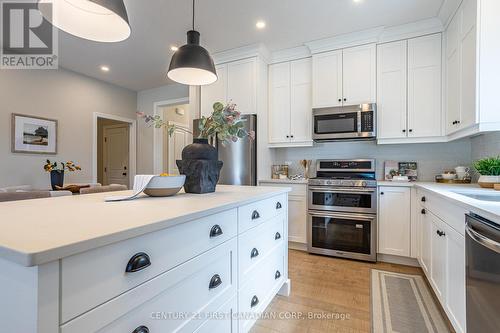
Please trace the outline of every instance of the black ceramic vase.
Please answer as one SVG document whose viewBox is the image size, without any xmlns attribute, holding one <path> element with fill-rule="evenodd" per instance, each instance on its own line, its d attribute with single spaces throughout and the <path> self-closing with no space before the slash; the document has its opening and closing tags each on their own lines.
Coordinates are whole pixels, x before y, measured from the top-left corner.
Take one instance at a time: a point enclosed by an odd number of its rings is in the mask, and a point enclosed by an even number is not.
<svg viewBox="0 0 500 333">
<path fill-rule="evenodd" d="M 186 181 L 184 187 L 185 193 L 194 193 L 198 194 L 215 192 L 216 186 L 219 179 L 221 169 L 223 165 L 223 161 L 218 161 L 218 153 L 215 147 L 209 144 L 207 139 L 202 139 L 194 138 L 193 143 L 185 147 L 182 152 L 182 160 L 177 160 L 176 163 L 181 174 L 186 175 Z"/>
<path fill-rule="evenodd" d="M 54 191 L 56 190 L 56 186 L 63 187 L 64 181 L 64 171 L 60 171 L 54 170 L 50 172 L 51 186 Z"/>
</svg>

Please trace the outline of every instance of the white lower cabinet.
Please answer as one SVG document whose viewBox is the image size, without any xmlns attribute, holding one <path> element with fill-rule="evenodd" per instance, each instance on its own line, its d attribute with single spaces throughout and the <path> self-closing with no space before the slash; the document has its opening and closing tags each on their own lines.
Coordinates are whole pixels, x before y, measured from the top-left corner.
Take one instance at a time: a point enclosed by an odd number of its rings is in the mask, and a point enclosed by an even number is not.
<svg viewBox="0 0 500 333">
<path fill-rule="evenodd" d="M 419 191 L 420 211 L 419 225 L 420 237 L 420 251 L 418 258 L 420 264 L 436 295 L 454 328 L 458 332 L 466 332 L 466 301 L 465 290 L 466 286 L 465 277 L 465 216 L 462 208 L 446 201 L 430 193 Z"/>
<path fill-rule="evenodd" d="M 379 187 L 379 203 L 378 226 L 378 253 L 408 257 L 410 256 L 410 243 L 411 221 L 411 188 L 407 187 Z"/>
</svg>

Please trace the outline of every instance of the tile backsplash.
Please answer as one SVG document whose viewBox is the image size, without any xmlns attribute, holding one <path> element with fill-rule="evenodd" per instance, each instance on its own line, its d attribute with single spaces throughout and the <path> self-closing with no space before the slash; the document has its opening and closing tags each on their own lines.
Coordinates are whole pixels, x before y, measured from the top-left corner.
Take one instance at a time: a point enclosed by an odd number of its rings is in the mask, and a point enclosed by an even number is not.
<svg viewBox="0 0 500 333">
<path fill-rule="evenodd" d="M 418 173 L 420 181 L 433 181 L 435 176 L 441 173 L 445 169 L 451 169 L 458 165 L 465 166 L 471 166 L 471 139 L 463 139 L 447 143 L 423 144 L 388 145 L 378 145 L 374 142 L 338 142 L 317 144 L 313 147 L 309 148 L 288 148 L 276 149 L 275 159 L 274 164 L 281 164 L 290 162 L 290 175 L 303 173 L 303 169 L 298 162 L 303 159 L 313 160 L 311 167 L 311 176 L 314 176 L 315 160 L 320 159 L 345 159 L 368 158 L 375 158 L 377 162 L 377 179 L 384 179 L 384 160 L 391 160 L 418 163 Z M 497 148 L 500 141 L 500 136 L 497 136 Z"/>
<path fill-rule="evenodd" d="M 471 151 L 472 161 L 474 161 L 484 157 L 495 156 L 500 156 L 500 132 L 493 132 L 486 134 L 480 135 L 471 139 Z"/>
</svg>

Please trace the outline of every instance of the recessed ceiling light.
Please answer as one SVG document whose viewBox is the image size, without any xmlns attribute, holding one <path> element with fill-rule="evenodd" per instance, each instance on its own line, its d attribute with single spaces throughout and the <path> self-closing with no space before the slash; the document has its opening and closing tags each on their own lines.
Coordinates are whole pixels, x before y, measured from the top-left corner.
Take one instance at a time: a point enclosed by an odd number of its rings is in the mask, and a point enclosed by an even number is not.
<svg viewBox="0 0 500 333">
<path fill-rule="evenodd" d="M 259 29 L 264 29 L 266 26 L 266 22 L 262 20 L 260 20 L 256 22 L 256 28 Z"/>
<path fill-rule="evenodd" d="M 104 65 L 100 67 L 101 71 L 105 72 L 109 72 L 110 70 L 111 69 L 107 66 Z"/>
<path fill-rule="evenodd" d="M 176 52 L 179 48 L 177 46 L 173 45 L 170 47 L 171 51 Z"/>
<path fill-rule="evenodd" d="M 353 0 L 354 3 L 361 3 L 365 0 Z"/>
</svg>

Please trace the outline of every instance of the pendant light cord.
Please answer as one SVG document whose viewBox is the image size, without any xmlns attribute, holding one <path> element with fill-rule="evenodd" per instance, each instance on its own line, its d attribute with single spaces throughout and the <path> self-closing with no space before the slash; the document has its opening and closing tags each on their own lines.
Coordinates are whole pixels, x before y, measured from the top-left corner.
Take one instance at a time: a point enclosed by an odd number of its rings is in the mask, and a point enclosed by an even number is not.
<svg viewBox="0 0 500 333">
<path fill-rule="evenodd" d="M 195 30 L 195 0 L 192 1 L 193 5 L 192 18 L 192 30 Z"/>
</svg>

